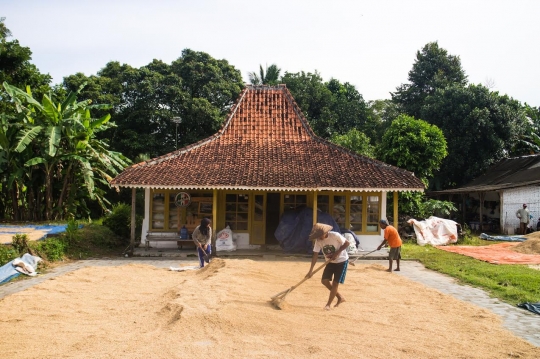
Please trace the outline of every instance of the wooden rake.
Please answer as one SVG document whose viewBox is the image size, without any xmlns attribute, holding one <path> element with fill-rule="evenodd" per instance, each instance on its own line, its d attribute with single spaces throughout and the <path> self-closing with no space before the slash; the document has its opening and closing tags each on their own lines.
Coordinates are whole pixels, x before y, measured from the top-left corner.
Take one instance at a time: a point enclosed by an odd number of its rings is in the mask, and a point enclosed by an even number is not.
<svg viewBox="0 0 540 359">
<path fill-rule="evenodd" d="M 328 259 L 320 266 L 313 271 L 311 277 L 304 277 L 300 282 L 293 286 L 271 297 L 271 303 L 278 309 L 283 309 L 282 304 L 288 294 L 303 283 L 304 282 L 312 277 L 316 273 L 321 269 L 325 267 L 325 266 L 332 260 Z"/>
</svg>

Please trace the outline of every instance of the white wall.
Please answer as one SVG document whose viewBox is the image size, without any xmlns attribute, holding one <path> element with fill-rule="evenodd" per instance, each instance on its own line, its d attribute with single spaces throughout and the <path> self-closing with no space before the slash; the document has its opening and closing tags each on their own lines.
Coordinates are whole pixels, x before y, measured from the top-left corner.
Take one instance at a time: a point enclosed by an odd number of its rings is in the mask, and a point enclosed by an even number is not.
<svg viewBox="0 0 540 359">
<path fill-rule="evenodd" d="M 536 230 L 536 223 L 540 215 L 540 187 L 532 186 L 524 187 L 513 189 L 504 190 L 501 194 L 501 201 L 502 205 L 501 210 L 501 228 L 504 228 L 504 233 L 509 234 L 508 228 L 514 229 L 514 234 L 516 228 L 519 228 L 519 220 L 516 216 L 516 211 L 521 208 L 524 203 L 526 203 L 530 213 L 533 217 L 531 221 Z"/>
</svg>

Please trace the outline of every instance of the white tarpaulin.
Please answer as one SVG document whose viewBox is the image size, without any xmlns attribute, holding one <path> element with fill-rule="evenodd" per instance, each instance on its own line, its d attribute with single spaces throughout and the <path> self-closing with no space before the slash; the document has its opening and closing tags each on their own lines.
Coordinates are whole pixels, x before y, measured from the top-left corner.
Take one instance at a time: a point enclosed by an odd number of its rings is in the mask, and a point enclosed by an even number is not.
<svg viewBox="0 0 540 359">
<path fill-rule="evenodd" d="M 413 226 L 416 236 L 418 245 L 423 245 L 429 244 L 434 246 L 439 245 L 446 245 L 452 243 L 456 243 L 458 239 L 458 235 L 457 222 L 448 219 L 444 219 L 432 216 L 427 219 L 422 221 L 418 221 L 414 219 L 411 219 L 407 222 Z"/>
</svg>

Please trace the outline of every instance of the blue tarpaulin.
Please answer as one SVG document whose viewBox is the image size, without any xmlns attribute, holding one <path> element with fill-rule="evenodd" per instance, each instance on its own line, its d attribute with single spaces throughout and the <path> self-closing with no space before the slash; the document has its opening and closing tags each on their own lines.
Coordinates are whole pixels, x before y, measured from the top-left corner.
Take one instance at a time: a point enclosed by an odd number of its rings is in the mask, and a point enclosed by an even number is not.
<svg viewBox="0 0 540 359">
<path fill-rule="evenodd" d="M 526 240 L 528 238 L 521 236 L 491 236 L 484 233 L 481 233 L 479 237 L 482 239 L 486 240 L 497 241 L 509 241 L 522 242 Z"/>
<path fill-rule="evenodd" d="M 539 314 L 540 316 L 540 303 L 520 303 L 522 304 L 518 304 L 517 306 L 528 310 L 536 314 Z"/>
<path fill-rule="evenodd" d="M 286 253 L 312 253 L 313 248 L 313 244 L 309 239 L 309 235 L 313 226 L 313 210 L 307 206 L 302 209 L 286 211 L 282 216 L 279 224 L 274 234 L 280 245 Z M 327 224 L 333 227 L 333 231 L 340 233 L 340 228 L 330 214 L 323 212 L 318 212 L 317 222 Z"/>
</svg>

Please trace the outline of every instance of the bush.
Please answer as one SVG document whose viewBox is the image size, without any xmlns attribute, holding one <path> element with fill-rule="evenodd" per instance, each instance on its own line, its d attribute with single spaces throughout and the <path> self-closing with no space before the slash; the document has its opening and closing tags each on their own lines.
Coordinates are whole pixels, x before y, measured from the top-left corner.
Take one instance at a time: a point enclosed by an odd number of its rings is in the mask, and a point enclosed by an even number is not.
<svg viewBox="0 0 540 359">
<path fill-rule="evenodd" d="M 131 235 L 131 206 L 123 203 L 119 203 L 113 207 L 112 211 L 103 219 L 103 225 L 109 228 L 117 235 L 123 240 L 123 244 L 129 244 L 130 239 Z M 140 240 L 140 236 L 142 224 L 142 216 L 136 215 L 136 240 Z"/>
<path fill-rule="evenodd" d="M 29 249 L 28 242 L 28 238 L 27 234 L 15 234 L 12 238 L 12 244 L 13 248 L 18 254 L 18 256 L 22 255 L 26 253 L 31 253 L 31 250 Z"/>
<path fill-rule="evenodd" d="M 18 253 L 12 246 L 0 244 L 0 266 L 2 266 L 8 263 L 19 256 Z"/>
<path fill-rule="evenodd" d="M 63 235 L 58 237 L 54 237 L 32 243 L 33 250 L 36 255 L 45 260 L 50 261 L 59 261 L 64 259 L 66 250 L 68 246 L 68 244 Z"/>
</svg>

